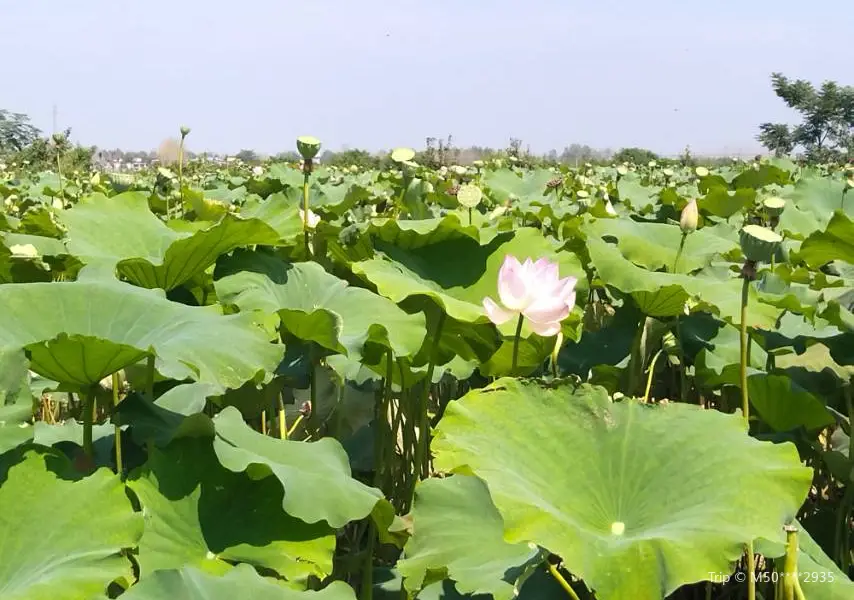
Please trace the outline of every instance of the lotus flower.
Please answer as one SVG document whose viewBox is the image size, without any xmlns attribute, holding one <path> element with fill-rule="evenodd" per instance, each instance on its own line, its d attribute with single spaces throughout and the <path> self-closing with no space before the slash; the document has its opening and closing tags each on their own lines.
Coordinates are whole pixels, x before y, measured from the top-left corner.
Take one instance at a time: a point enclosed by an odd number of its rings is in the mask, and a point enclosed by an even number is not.
<svg viewBox="0 0 854 600">
<path fill-rule="evenodd" d="M 519 315 L 527 318 L 533 331 L 542 336 L 552 336 L 560 332 L 560 322 L 567 317 L 574 306 L 576 297 L 575 288 L 577 281 L 575 277 L 560 278 L 557 264 L 542 258 L 534 262 L 528 259 L 522 264 L 513 256 L 507 255 L 499 272 L 498 283 L 498 293 L 501 306 L 489 297 L 484 298 L 483 305 L 488 317 L 493 323 L 500 325 Z"/>
</svg>

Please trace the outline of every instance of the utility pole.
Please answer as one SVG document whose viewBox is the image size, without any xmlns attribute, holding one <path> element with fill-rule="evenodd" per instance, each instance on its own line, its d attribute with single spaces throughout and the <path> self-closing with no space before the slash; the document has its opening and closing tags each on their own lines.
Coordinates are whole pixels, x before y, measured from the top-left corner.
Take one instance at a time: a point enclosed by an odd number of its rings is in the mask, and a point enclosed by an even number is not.
<svg viewBox="0 0 854 600">
<path fill-rule="evenodd" d="M 52 110 L 52 133 L 55 134 L 57 133 L 57 123 L 58 111 L 57 106 L 54 102 Z"/>
</svg>

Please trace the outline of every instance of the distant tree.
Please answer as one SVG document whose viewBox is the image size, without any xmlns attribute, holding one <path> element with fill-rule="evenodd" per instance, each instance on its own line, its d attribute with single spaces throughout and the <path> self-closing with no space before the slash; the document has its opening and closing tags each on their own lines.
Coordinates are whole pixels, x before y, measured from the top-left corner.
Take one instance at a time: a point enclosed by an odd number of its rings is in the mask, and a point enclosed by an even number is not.
<svg viewBox="0 0 854 600">
<path fill-rule="evenodd" d="M 245 163 L 249 164 L 256 163 L 260 161 L 258 154 L 254 151 L 249 149 L 243 149 L 234 156 L 238 159 Z"/>
<path fill-rule="evenodd" d="M 632 147 L 630 148 L 624 148 L 618 151 L 612 158 L 613 161 L 619 163 L 628 162 L 633 163 L 638 165 L 645 164 L 653 160 L 659 160 L 659 156 L 650 150 L 636 147 Z"/>
<path fill-rule="evenodd" d="M 70 140 L 71 129 L 66 129 L 62 134 L 56 138 L 37 137 L 21 150 L 11 155 L 12 160 L 19 163 L 26 163 L 33 171 L 55 170 L 57 157 L 59 155 L 64 173 L 88 170 L 91 166 L 93 156 L 97 149 L 93 147 L 88 147 L 72 144 Z"/>
<path fill-rule="evenodd" d="M 352 165 L 365 169 L 377 168 L 379 165 L 379 158 L 373 155 L 369 151 L 358 149 L 348 149 L 339 152 L 325 151 L 321 157 L 320 163 L 328 165 L 343 167 L 348 167 Z"/>
<path fill-rule="evenodd" d="M 793 127 L 778 123 L 762 123 L 757 138 L 763 145 L 778 156 L 788 154 L 798 147 L 804 148 L 804 157 L 811 162 L 846 159 L 854 150 L 854 87 L 842 86 L 832 81 L 825 81 L 818 90 L 810 82 L 803 80 L 791 80 L 779 73 L 774 73 L 771 78 L 774 91 L 789 107 L 800 113 L 804 122 Z"/>
<path fill-rule="evenodd" d="M 284 151 L 273 156 L 272 159 L 275 162 L 296 162 L 301 159 L 300 155 L 294 151 Z M 324 162 L 324 160 L 321 156 L 321 162 Z"/>
<path fill-rule="evenodd" d="M 23 114 L 10 112 L 6 110 L 0 109 L 0 153 L 4 153 L 19 152 L 32 143 L 41 135 L 41 131 L 29 123 L 29 117 Z"/>
</svg>

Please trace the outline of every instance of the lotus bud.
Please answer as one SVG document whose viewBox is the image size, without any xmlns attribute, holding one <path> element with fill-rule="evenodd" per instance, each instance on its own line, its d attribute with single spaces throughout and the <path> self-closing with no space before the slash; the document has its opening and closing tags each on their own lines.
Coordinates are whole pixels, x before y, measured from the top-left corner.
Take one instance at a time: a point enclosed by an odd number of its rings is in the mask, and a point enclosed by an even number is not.
<svg viewBox="0 0 854 600">
<path fill-rule="evenodd" d="M 189 134 L 191 130 L 189 127 L 185 126 L 181 126 L 180 129 L 181 137 L 184 138 Z"/>
<path fill-rule="evenodd" d="M 696 199 L 692 199 L 682 210 L 680 218 L 680 228 L 684 236 L 687 235 L 695 231 L 698 227 L 699 217 L 698 207 Z"/>
<path fill-rule="evenodd" d="M 613 205 L 610 200 L 606 198 L 605 203 L 605 211 L 609 216 L 614 217 L 618 216 L 616 211 Z"/>
<path fill-rule="evenodd" d="M 779 218 L 785 209 L 786 203 L 784 199 L 777 197 L 768 197 L 763 201 L 763 205 L 767 213 L 770 218 Z"/>
<path fill-rule="evenodd" d="M 769 262 L 782 241 L 782 237 L 770 229 L 753 224 L 744 227 L 740 233 L 740 242 L 742 250 L 747 260 L 755 263 L 762 262 Z"/>
<path fill-rule="evenodd" d="M 305 161 L 310 161 L 316 157 L 321 147 L 321 142 L 317 138 L 310 136 L 299 136 L 296 143 L 298 151 Z"/>
</svg>

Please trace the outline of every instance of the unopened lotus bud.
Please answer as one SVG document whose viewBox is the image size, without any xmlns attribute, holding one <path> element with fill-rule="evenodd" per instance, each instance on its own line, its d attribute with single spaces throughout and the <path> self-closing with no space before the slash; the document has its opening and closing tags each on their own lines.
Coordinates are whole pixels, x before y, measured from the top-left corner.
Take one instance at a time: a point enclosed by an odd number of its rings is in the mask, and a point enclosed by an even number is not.
<svg viewBox="0 0 854 600">
<path fill-rule="evenodd" d="M 754 262 L 769 262 L 782 241 L 782 237 L 770 229 L 753 224 L 744 227 L 740 233 L 740 242 L 742 250 L 747 260 Z"/>
<path fill-rule="evenodd" d="M 777 197 L 770 197 L 763 200 L 763 205 L 769 217 L 774 218 L 780 217 L 784 210 L 786 205 L 786 203 L 784 199 Z"/>
<path fill-rule="evenodd" d="M 316 157 L 321 147 L 321 142 L 317 138 L 310 136 L 299 136 L 296 143 L 298 151 L 305 161 L 310 161 Z"/>
<path fill-rule="evenodd" d="M 184 138 L 189 134 L 191 130 L 189 127 L 185 126 L 180 126 L 180 131 L 182 138 Z"/>
<path fill-rule="evenodd" d="M 682 210 L 680 220 L 680 228 L 683 234 L 686 235 L 697 230 L 699 219 L 699 213 L 696 199 L 692 199 Z"/>
</svg>

